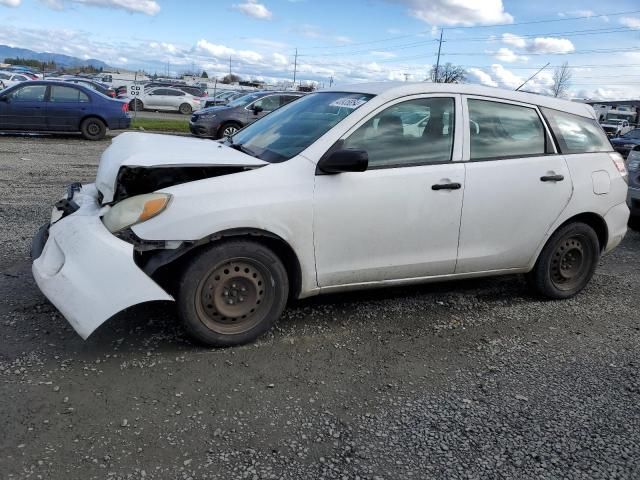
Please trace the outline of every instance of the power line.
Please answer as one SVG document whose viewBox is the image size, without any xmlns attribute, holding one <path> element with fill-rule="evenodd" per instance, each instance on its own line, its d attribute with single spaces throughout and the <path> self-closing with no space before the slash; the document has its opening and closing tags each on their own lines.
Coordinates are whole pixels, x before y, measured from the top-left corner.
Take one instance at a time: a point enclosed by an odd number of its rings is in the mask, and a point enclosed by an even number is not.
<svg viewBox="0 0 640 480">
<path fill-rule="evenodd" d="M 502 27 L 511 27 L 525 25 L 551 23 L 585 19 L 599 18 L 635 14 L 640 13 L 640 10 L 633 10 L 631 11 L 617 12 L 604 14 L 567 17 L 537 20 L 522 22 L 506 23 L 485 25 L 463 26 L 450 26 L 454 29 L 497 28 Z M 305 50 L 316 49 L 323 49 L 328 50 L 346 48 L 363 45 L 369 45 L 418 36 L 431 33 L 431 30 L 424 30 L 415 33 L 396 36 L 392 36 L 363 42 L 357 42 L 346 45 L 322 46 L 316 46 L 306 47 Z"/>
</svg>

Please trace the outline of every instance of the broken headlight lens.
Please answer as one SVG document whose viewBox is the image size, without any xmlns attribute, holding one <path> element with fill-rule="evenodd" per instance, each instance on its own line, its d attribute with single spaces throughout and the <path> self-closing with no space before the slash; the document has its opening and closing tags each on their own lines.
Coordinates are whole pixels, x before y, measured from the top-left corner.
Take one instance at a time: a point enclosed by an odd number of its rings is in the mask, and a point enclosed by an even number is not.
<svg viewBox="0 0 640 480">
<path fill-rule="evenodd" d="M 165 209 L 171 198 L 170 194 L 156 193 L 140 195 L 128 198 L 119 202 L 109 209 L 103 217 L 103 223 L 110 232 L 114 233 L 123 229 L 150 219 L 161 213 Z"/>
</svg>

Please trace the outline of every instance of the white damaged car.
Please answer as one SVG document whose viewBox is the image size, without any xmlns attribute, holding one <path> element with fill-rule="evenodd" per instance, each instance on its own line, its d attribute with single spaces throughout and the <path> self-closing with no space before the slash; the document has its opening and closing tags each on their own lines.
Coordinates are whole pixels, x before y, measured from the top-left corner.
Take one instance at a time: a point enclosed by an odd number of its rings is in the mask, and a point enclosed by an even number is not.
<svg viewBox="0 0 640 480">
<path fill-rule="evenodd" d="M 117 137 L 101 158 L 95 184 L 71 185 L 33 241 L 33 272 L 38 286 L 84 339 L 120 310 L 146 301 L 176 301 L 178 313 L 192 337 L 208 345 L 225 346 L 249 342 L 271 328 L 285 308 L 288 299 L 355 289 L 506 274 L 523 273 L 537 292 L 551 298 L 567 298 L 581 291 L 592 277 L 601 255 L 616 247 L 625 235 L 628 216 L 626 171 L 621 156 L 613 151 L 590 106 L 536 95 L 470 85 L 386 83 L 364 84 L 309 94 L 281 108 L 230 137 L 220 141 L 127 132 Z"/>
</svg>

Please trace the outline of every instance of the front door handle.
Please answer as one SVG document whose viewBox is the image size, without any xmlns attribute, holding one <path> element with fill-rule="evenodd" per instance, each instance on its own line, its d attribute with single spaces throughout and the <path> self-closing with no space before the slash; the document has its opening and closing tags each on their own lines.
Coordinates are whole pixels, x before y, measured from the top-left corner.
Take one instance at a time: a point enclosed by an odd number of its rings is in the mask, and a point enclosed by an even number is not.
<svg viewBox="0 0 640 480">
<path fill-rule="evenodd" d="M 444 183 L 442 184 L 436 184 L 432 185 L 431 189 L 434 190 L 456 190 L 461 188 L 461 184 L 459 183 Z"/>
<path fill-rule="evenodd" d="M 545 176 L 540 177 L 541 182 L 556 182 L 565 180 L 563 175 L 547 175 Z"/>
</svg>

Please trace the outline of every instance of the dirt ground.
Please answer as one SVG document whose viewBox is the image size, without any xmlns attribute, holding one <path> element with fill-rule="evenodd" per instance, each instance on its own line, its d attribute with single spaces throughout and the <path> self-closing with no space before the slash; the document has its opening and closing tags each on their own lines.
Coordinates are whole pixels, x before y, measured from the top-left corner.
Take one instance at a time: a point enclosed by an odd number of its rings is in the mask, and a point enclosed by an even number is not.
<svg viewBox="0 0 640 480">
<path fill-rule="evenodd" d="M 84 342 L 39 292 L 31 276 L 27 250 L 31 236 L 45 220 L 68 182 L 93 180 L 99 156 L 110 142 L 86 142 L 77 138 L 30 138 L 3 136 L 0 145 L 0 477 L 7 479 L 344 479 L 551 479 L 640 478 L 640 234 L 631 232 L 617 250 L 603 258 L 593 281 L 583 293 L 568 301 L 545 301 L 530 295 L 523 280 L 516 276 L 320 297 L 292 304 L 275 330 L 252 345 L 228 349 L 204 349 L 188 341 L 170 304 L 149 304 L 123 311 Z"/>
</svg>

